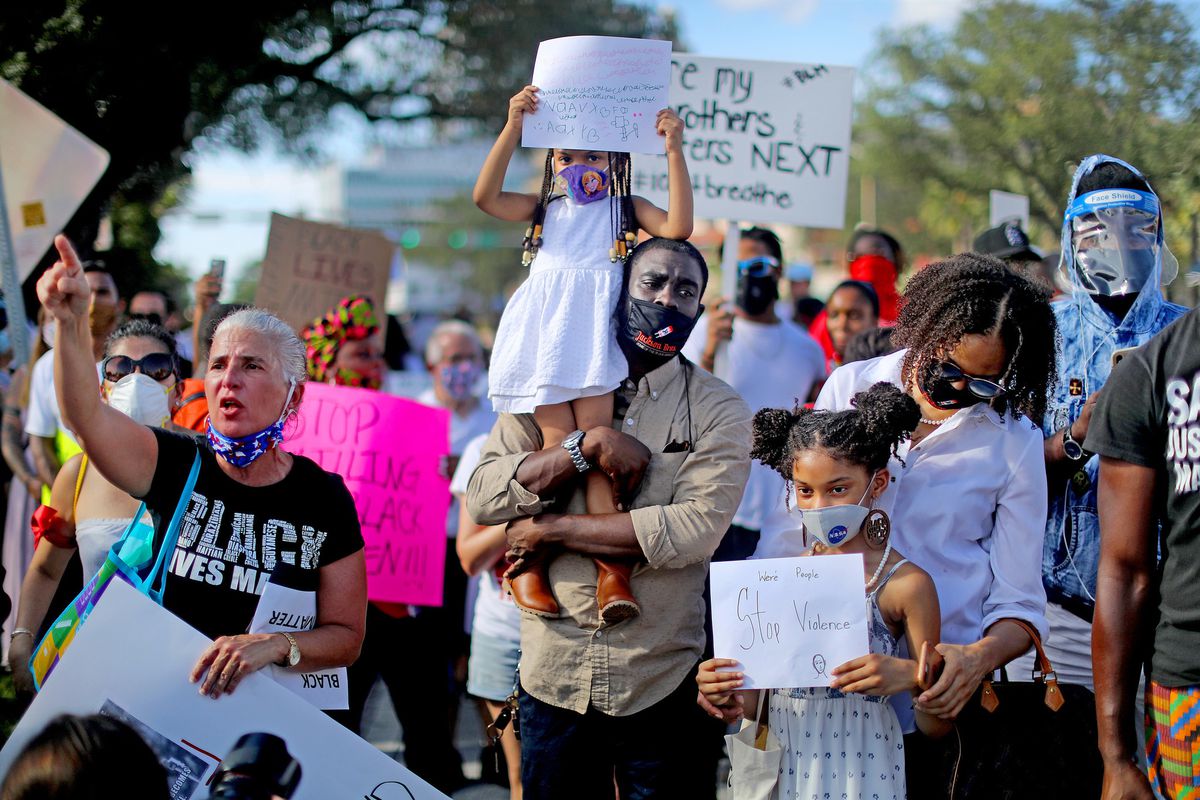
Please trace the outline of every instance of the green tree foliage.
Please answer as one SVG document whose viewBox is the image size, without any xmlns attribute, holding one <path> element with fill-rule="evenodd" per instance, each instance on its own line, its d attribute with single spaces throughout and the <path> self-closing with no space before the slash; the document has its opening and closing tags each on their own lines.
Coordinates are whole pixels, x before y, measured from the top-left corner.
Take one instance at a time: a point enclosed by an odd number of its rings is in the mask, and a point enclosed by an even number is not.
<svg viewBox="0 0 1200 800">
<path fill-rule="evenodd" d="M 987 192 L 995 188 L 1029 195 L 1032 233 L 1046 243 L 1056 242 L 1072 170 L 1088 153 L 1103 152 L 1123 158 L 1148 173 L 1172 214 L 1167 234 L 1176 238 L 1175 252 L 1187 255 L 1185 216 L 1200 208 L 1200 187 L 1195 166 L 1200 145 L 1200 123 L 1196 109 L 1200 94 L 1200 69 L 1192 27 L 1178 5 L 1160 0 L 1074 0 L 1058 5 L 1038 5 L 1026 0 L 987 0 L 964 14 L 953 30 L 909 29 L 885 34 L 868 75 L 868 89 L 858 109 L 857 141 L 862 148 L 862 171 L 880 177 L 879 222 L 907 234 L 915 249 L 942 253 L 969 245 L 971 236 L 987 226 Z"/>
<path fill-rule="evenodd" d="M 6 3 L 0 10 L 0 77 L 12 82 L 110 152 L 112 165 L 67 230 L 82 242 L 93 240 L 101 213 L 113 209 L 115 241 L 149 264 L 163 202 L 188 174 L 187 155 L 200 136 L 206 144 L 251 150 L 270 136 L 289 151 L 314 153 L 330 128 L 330 111 L 338 106 L 353 109 L 372 122 L 395 123 L 468 119 L 494 124 L 505 112 L 502 101 L 528 80 L 538 40 L 584 33 L 673 38 L 673 23 L 642 6 L 618 0 L 499 1 L 444 0 L 261 0 L 180 6 L 109 0 L 67 0 L 59 3 Z"/>
</svg>

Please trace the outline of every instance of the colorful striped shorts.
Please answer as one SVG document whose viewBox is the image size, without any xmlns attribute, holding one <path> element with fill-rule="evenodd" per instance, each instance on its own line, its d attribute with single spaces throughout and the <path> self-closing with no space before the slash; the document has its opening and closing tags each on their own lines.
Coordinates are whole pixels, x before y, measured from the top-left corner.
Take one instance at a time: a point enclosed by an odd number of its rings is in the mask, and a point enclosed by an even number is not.
<svg viewBox="0 0 1200 800">
<path fill-rule="evenodd" d="M 1159 795 L 1170 800 L 1200 800 L 1200 686 L 1168 688 L 1149 680 L 1146 685 L 1145 701 L 1147 758 L 1149 766 L 1148 775 L 1151 784 Z"/>
</svg>

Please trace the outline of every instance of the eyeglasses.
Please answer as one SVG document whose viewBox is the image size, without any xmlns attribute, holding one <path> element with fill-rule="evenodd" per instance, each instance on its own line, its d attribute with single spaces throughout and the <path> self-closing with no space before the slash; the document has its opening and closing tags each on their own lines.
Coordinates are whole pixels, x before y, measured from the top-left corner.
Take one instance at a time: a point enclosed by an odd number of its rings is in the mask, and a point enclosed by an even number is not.
<svg viewBox="0 0 1200 800">
<path fill-rule="evenodd" d="M 768 256 L 758 256 L 753 258 L 738 262 L 738 271 L 751 277 L 766 277 L 779 269 L 779 262 L 775 258 Z"/>
<path fill-rule="evenodd" d="M 932 377 L 934 381 L 956 382 L 961 381 L 966 381 L 966 388 L 970 393 L 979 398 L 988 401 L 996 399 L 1006 394 L 1007 390 L 999 384 L 992 381 L 970 375 L 964 372 L 958 365 L 948 361 L 942 361 L 935 365 Z"/>
<path fill-rule="evenodd" d="M 105 358 L 101 365 L 104 379 L 114 383 L 131 374 L 138 371 L 156 381 L 162 381 L 175 373 L 175 363 L 173 357 L 166 353 L 152 353 L 139 360 L 135 360 L 125 355 L 116 355 Z"/>
</svg>

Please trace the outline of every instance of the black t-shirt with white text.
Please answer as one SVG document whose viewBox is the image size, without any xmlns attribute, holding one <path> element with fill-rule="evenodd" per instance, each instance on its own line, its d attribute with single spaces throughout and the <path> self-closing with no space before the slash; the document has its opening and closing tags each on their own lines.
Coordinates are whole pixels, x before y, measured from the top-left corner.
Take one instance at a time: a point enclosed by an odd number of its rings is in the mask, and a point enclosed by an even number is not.
<svg viewBox="0 0 1200 800">
<path fill-rule="evenodd" d="M 1159 600 L 1152 661 L 1152 678 L 1163 686 L 1178 687 L 1200 684 L 1200 529 L 1200 311 L 1192 310 L 1122 361 L 1114 369 L 1101 394 L 1088 430 L 1085 448 L 1105 456 L 1158 471 L 1154 509 L 1162 518 Z M 1105 531 L 1103 535 L 1120 535 L 1121 531 Z"/>
<path fill-rule="evenodd" d="M 157 542 L 171 521 L 198 449 L 202 462 L 194 489 L 181 521 L 177 546 L 169 561 L 164 607 L 211 638 L 246 633 L 261 594 L 276 565 L 287 564 L 311 571 L 336 561 L 363 548 L 363 540 L 354 501 L 340 476 L 326 472 L 310 459 L 295 454 L 289 475 L 276 483 L 259 487 L 244 486 L 223 473 L 209 447 L 188 437 L 155 429 L 159 449 L 157 467 L 149 490 L 143 499 L 155 520 Z"/>
</svg>

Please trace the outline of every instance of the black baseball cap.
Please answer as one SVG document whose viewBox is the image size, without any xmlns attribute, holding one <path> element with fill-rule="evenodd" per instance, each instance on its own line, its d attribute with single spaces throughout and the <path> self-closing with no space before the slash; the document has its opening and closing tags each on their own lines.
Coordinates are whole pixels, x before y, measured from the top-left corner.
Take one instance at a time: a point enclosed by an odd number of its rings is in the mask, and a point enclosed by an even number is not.
<svg viewBox="0 0 1200 800">
<path fill-rule="evenodd" d="M 1011 261 L 1041 261 L 1041 254 L 1031 247 L 1028 235 L 1016 222 L 1007 222 L 999 226 L 986 230 L 975 239 L 972 248 L 975 252 Z"/>
</svg>

